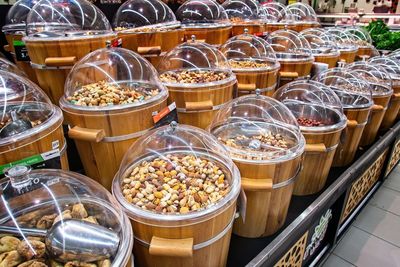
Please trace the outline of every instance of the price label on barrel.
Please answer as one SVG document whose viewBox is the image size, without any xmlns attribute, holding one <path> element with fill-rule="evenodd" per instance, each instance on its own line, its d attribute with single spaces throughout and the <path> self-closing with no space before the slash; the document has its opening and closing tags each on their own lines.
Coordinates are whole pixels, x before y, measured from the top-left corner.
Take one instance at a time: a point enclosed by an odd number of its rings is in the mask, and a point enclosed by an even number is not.
<svg viewBox="0 0 400 267">
<path fill-rule="evenodd" d="M 15 51 L 15 53 L 17 61 L 30 61 L 29 55 L 28 54 L 27 49 L 24 42 L 19 40 L 15 40 L 14 39 L 13 44 Z"/>
<path fill-rule="evenodd" d="M 151 115 L 153 115 L 153 120 L 155 124 L 155 128 L 165 125 L 169 125 L 172 121 L 178 122 L 178 116 L 175 102 L 171 103 L 171 104 L 160 111 L 159 112 L 155 112 Z"/>
</svg>

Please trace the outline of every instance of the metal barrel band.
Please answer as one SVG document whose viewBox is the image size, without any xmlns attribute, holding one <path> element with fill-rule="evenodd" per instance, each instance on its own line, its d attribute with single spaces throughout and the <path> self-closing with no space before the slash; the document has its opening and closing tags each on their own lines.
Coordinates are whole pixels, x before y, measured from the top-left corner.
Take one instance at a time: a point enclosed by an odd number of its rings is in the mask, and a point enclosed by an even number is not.
<svg viewBox="0 0 400 267">
<path fill-rule="evenodd" d="M 357 124 L 355 127 L 356 128 L 360 128 L 365 126 L 368 122 L 369 121 L 365 121 L 365 122 Z"/>
<path fill-rule="evenodd" d="M 131 139 L 140 137 L 145 134 L 150 130 L 148 129 L 141 131 L 132 133 L 125 135 L 115 136 L 109 137 L 105 137 L 100 141 L 103 142 L 114 142 L 123 141 Z"/>
<path fill-rule="evenodd" d="M 31 67 L 35 69 L 48 70 L 57 70 L 72 69 L 73 66 L 48 66 L 44 65 L 31 62 L 30 63 Z"/>
<path fill-rule="evenodd" d="M 178 112 L 185 113 L 193 113 L 206 112 L 218 110 L 222 108 L 226 103 L 222 103 L 224 104 L 217 105 L 212 107 L 212 109 L 206 110 L 202 110 L 188 111 L 184 108 L 178 108 L 178 107 L 176 108 Z"/>
<path fill-rule="evenodd" d="M 325 148 L 325 151 L 322 153 L 330 152 L 334 150 L 338 147 L 339 143 L 335 145 L 330 147 Z M 313 151 L 309 152 L 308 152 L 307 150 L 307 154 L 318 154 L 322 152 Z"/>
<path fill-rule="evenodd" d="M 67 141 L 65 137 L 64 139 L 64 144 L 60 151 L 60 155 L 64 155 L 67 149 Z"/>
<path fill-rule="evenodd" d="M 199 250 L 212 244 L 218 241 L 225 236 L 225 235 L 231 228 L 236 217 L 236 212 L 234 212 L 231 220 L 228 224 L 222 231 L 212 238 L 208 240 L 198 244 L 193 245 L 193 250 Z M 148 248 L 150 247 L 150 243 L 147 242 L 138 238 L 135 235 L 135 240 L 140 244 Z"/>
<path fill-rule="evenodd" d="M 277 85 L 277 83 L 275 83 L 271 86 L 266 88 L 256 88 L 262 93 L 269 91 L 270 91 L 274 90 Z M 239 92 L 249 92 L 246 90 L 240 90 L 238 89 Z M 255 92 L 257 90 L 251 90 Z"/>
<path fill-rule="evenodd" d="M 288 179 L 282 182 L 275 184 L 273 184 L 272 189 L 276 189 L 292 184 L 290 183 L 294 183 L 302 169 L 303 169 L 303 164 L 299 164 L 297 171 L 296 171 L 295 175 Z"/>
</svg>

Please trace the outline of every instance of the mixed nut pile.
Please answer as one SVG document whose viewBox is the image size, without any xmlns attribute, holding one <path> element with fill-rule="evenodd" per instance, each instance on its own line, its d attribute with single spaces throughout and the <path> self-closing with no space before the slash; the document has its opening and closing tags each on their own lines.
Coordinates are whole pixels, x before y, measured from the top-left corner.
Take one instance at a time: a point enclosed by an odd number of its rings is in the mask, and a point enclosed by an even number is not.
<svg viewBox="0 0 400 267">
<path fill-rule="evenodd" d="M 81 88 L 74 92 L 72 96 L 67 97 L 67 101 L 75 105 L 84 106 L 101 106 L 120 105 L 125 104 L 136 103 L 141 102 L 159 94 L 159 89 L 149 89 L 142 87 L 130 88 L 132 87 L 110 83 L 106 81 L 101 81 L 99 82 L 90 84 L 82 86 Z"/>
<path fill-rule="evenodd" d="M 229 62 L 230 66 L 234 69 L 238 68 L 271 68 L 270 64 L 265 62 L 260 62 L 249 60 L 232 60 L 233 59 L 229 60 Z"/>
<path fill-rule="evenodd" d="M 205 83 L 218 81 L 223 80 L 229 77 L 229 74 L 225 72 L 220 72 L 208 70 L 193 71 L 191 70 L 183 70 L 185 71 L 171 72 L 167 72 L 160 75 L 160 78 L 163 82 L 168 83 Z"/>
<path fill-rule="evenodd" d="M 0 242 L 0 267 L 83 267 L 110 267 L 112 262 L 108 259 L 96 262 L 85 263 L 87 262 L 72 261 L 65 263 L 61 263 L 47 257 L 46 246 L 44 242 L 44 238 L 28 236 L 26 240 L 21 240 L 11 235 L 1 235 Z M 43 229 L 48 229 L 52 227 L 52 225 L 62 219 L 78 219 L 98 224 L 96 216 L 90 215 L 84 206 L 85 205 L 79 203 L 74 205 L 68 209 L 65 209 L 61 214 L 55 213 L 51 213 L 43 216 L 42 210 L 31 212 L 20 216 L 17 220 L 20 226 L 25 227 Z"/>
<path fill-rule="evenodd" d="M 372 94 L 375 95 L 383 94 L 388 92 L 389 90 L 388 85 L 388 81 L 379 77 L 366 74 L 367 73 L 362 73 L 361 76 L 367 81 L 371 84 L 372 88 Z"/>
<path fill-rule="evenodd" d="M 301 118 L 297 118 L 297 122 L 298 122 L 300 126 L 313 127 L 320 126 L 324 126 L 324 123 L 321 121 L 313 119 L 303 118 L 305 117 L 299 117 Z"/>
<path fill-rule="evenodd" d="M 116 26 L 115 31 L 124 31 L 128 30 L 129 32 L 140 33 L 158 32 L 163 32 L 168 31 L 168 28 L 154 27 L 147 27 L 131 28 L 121 27 L 117 27 Z"/>
<path fill-rule="evenodd" d="M 127 201 L 145 210 L 170 214 L 183 214 L 204 209 L 214 204 L 227 195 L 231 187 L 224 172 L 219 165 L 206 158 L 192 155 L 169 154 L 162 157 L 158 157 L 150 161 L 144 161 L 134 168 L 132 172 L 123 180 L 122 191 L 124 196 Z"/>
</svg>

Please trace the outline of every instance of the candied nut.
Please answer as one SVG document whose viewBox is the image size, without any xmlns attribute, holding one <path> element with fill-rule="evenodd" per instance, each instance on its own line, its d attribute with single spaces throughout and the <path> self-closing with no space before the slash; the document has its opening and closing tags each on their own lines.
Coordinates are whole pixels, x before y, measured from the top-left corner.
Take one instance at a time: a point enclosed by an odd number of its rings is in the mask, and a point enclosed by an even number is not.
<svg viewBox="0 0 400 267">
<path fill-rule="evenodd" d="M 48 267 L 48 265 L 43 262 L 45 261 L 37 260 L 31 260 L 26 262 L 25 262 L 18 265 L 17 267 Z"/>
<path fill-rule="evenodd" d="M 76 261 L 69 261 L 71 262 L 67 262 L 64 266 L 65 267 L 96 267 L 98 266 L 94 263 L 88 263 Z"/>
<path fill-rule="evenodd" d="M 40 241 L 34 240 L 27 240 L 29 241 L 23 240 L 25 241 L 21 241 L 17 248 L 18 253 L 24 258 L 29 260 L 33 258 L 41 258 L 45 255 L 46 249 L 46 247 L 44 243 Z"/>
<path fill-rule="evenodd" d="M 64 267 L 64 264 L 56 261 L 54 260 L 50 260 L 50 266 L 53 267 Z"/>
<path fill-rule="evenodd" d="M 0 239 L 0 253 L 7 252 L 14 250 L 16 250 L 18 245 L 20 242 L 20 240 L 19 239 L 12 236 L 5 236 L 1 238 Z"/>
<path fill-rule="evenodd" d="M 57 216 L 54 220 L 54 221 L 53 225 L 62 219 L 72 219 L 71 211 L 69 210 L 64 210 L 66 211 L 62 212 L 62 214 Z"/>
<path fill-rule="evenodd" d="M 49 215 L 46 215 L 39 219 L 38 223 L 37 221 L 36 227 L 40 229 L 48 229 L 52 226 L 54 221 L 57 216 L 57 214 L 53 214 Z"/>
<path fill-rule="evenodd" d="M 74 205 L 73 206 L 71 214 L 72 218 L 81 219 L 88 217 L 88 214 L 83 204 L 79 203 Z"/>
<path fill-rule="evenodd" d="M 90 216 L 86 218 L 81 219 L 84 221 L 91 222 L 89 223 L 99 224 L 96 218 L 92 216 Z"/>
<path fill-rule="evenodd" d="M 15 250 L 7 252 L 0 254 L 0 267 L 12 267 L 16 266 L 21 263 L 23 259 L 22 258 L 19 253 Z"/>
<path fill-rule="evenodd" d="M 105 260 L 99 261 L 98 260 L 97 265 L 99 267 L 111 267 L 111 261 L 108 259 Z"/>
</svg>

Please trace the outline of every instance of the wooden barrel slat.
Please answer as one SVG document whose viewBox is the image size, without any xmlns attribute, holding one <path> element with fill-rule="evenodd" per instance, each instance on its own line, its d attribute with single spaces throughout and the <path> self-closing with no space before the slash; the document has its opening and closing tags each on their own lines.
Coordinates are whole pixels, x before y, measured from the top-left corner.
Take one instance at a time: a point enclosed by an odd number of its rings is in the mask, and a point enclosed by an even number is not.
<svg viewBox="0 0 400 267">
<path fill-rule="evenodd" d="M 316 62 L 328 64 L 328 68 L 332 68 L 336 67 L 338 61 L 340 56 L 336 56 L 320 55 L 314 55 L 315 61 Z"/>
<path fill-rule="evenodd" d="M 381 126 L 381 130 L 386 130 L 393 126 L 395 122 L 400 111 L 400 86 L 398 85 L 394 85 L 392 86 L 394 93 L 391 98 L 389 103 L 388 108 L 384 116 Z"/>
<path fill-rule="evenodd" d="M 341 50 L 340 52 L 340 56 L 339 61 L 343 61 L 347 63 L 348 64 L 353 63 L 355 60 L 358 50 L 350 51 L 345 51 Z"/>
<path fill-rule="evenodd" d="M 261 89 L 261 90 L 265 89 L 270 88 L 271 90 L 261 92 L 262 95 L 271 96 L 273 95 L 276 84 L 277 84 L 278 70 L 256 71 L 235 71 L 233 68 L 233 71 L 235 74 L 238 82 L 238 96 L 247 95 L 245 94 L 254 93 L 255 89 Z M 241 84 L 248 85 L 254 85 L 254 90 L 241 90 L 240 86 Z"/>
<path fill-rule="evenodd" d="M 192 35 L 196 36 L 196 40 L 202 40 L 207 43 L 213 45 L 218 45 L 218 46 L 223 44 L 229 39 L 231 35 L 232 27 L 230 26 L 226 26 L 228 27 L 212 28 L 185 28 L 185 40 L 191 40 Z"/>
<path fill-rule="evenodd" d="M 264 24 L 260 24 L 258 21 L 256 25 L 256 23 L 242 24 L 233 24 L 232 27 L 232 36 L 240 35 L 245 33 L 245 29 L 247 29 L 247 33 L 250 34 L 254 34 L 261 33 L 265 32 L 266 28 L 266 25 Z"/>
</svg>

